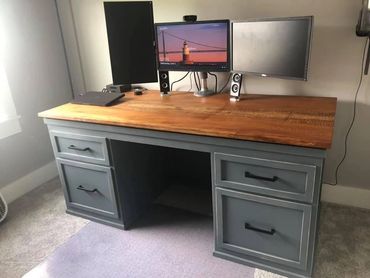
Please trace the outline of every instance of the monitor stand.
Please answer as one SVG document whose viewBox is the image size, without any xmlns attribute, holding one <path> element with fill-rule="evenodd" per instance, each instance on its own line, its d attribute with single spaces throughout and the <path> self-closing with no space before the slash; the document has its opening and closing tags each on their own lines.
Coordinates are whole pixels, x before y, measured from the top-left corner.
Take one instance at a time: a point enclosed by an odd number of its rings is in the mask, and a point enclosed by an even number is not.
<svg viewBox="0 0 370 278">
<path fill-rule="evenodd" d="M 198 97 L 203 97 L 212 95 L 216 93 L 216 92 L 209 89 L 208 90 L 207 80 L 208 76 L 207 72 L 200 72 L 201 78 L 200 82 L 201 87 L 199 91 L 195 92 L 194 95 Z"/>
</svg>

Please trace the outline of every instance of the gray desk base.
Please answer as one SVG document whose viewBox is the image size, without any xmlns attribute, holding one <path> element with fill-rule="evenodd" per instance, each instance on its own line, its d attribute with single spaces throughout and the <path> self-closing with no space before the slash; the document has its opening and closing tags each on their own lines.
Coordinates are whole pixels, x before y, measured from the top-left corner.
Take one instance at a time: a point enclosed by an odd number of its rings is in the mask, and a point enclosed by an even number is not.
<svg viewBox="0 0 370 278">
<path fill-rule="evenodd" d="M 282 145 L 158 131 L 68 121 L 45 119 L 48 128 L 65 194 L 68 213 L 83 217 L 105 224 L 125 229 L 130 228 L 140 216 L 162 191 L 168 177 L 167 167 L 176 150 L 187 150 L 205 153 L 211 159 L 205 169 L 210 169 L 212 190 L 215 239 L 215 256 L 278 273 L 292 277 L 308 277 L 312 275 L 323 167 L 325 155 L 325 150 Z"/>
</svg>

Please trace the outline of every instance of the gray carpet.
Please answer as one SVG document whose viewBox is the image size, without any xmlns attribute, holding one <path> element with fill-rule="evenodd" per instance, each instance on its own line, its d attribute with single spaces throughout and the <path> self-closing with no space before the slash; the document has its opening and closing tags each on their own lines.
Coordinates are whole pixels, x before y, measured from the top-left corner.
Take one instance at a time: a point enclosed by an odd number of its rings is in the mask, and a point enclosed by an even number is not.
<svg viewBox="0 0 370 278">
<path fill-rule="evenodd" d="M 90 221 L 65 214 L 65 204 L 59 180 L 55 179 L 38 188 L 10 205 L 10 212 L 6 221 L 0 225 L 0 277 L 13 278 L 20 277 L 35 266 L 44 261 L 47 256 L 51 255 L 56 248 L 67 241 L 68 245 L 68 239 L 76 233 Z M 321 208 L 319 238 L 315 259 L 316 263 L 314 278 L 370 278 L 370 210 L 366 210 L 323 203 Z M 254 277 L 263 278 L 278 277 L 256 269 Z"/>
<path fill-rule="evenodd" d="M 316 263 L 315 273 L 314 277 L 321 278 L 370 278 L 370 210 L 348 207 L 332 204 L 323 203 L 321 209 L 318 246 L 315 259 Z"/>
<path fill-rule="evenodd" d="M 157 205 L 150 210 L 132 230 L 124 231 L 95 223 L 90 223 L 64 245 L 60 247 L 44 262 L 23 277 L 25 278 L 70 277 L 87 277 L 92 278 L 97 277 L 169 277 L 214 278 L 218 277 L 241 278 L 253 278 L 255 269 L 217 258 L 212 256 L 214 242 L 212 218 Z"/>
<path fill-rule="evenodd" d="M 88 223 L 89 221 L 69 215 L 65 213 L 65 204 L 62 191 L 60 185 L 59 178 L 48 182 L 10 204 L 9 209 L 9 213 L 5 221 L 0 224 L 0 278 L 15 278 L 20 277 L 25 273 L 41 262 L 55 250 L 57 246 L 61 245 Z"/>
</svg>

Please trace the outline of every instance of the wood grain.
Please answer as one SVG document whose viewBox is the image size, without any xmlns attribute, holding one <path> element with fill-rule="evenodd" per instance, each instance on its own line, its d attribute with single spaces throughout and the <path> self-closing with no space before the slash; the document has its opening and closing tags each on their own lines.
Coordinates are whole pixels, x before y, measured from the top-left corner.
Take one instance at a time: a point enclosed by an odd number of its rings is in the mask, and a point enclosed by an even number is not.
<svg viewBox="0 0 370 278">
<path fill-rule="evenodd" d="M 39 117 L 101 124 L 149 129 L 156 130 L 236 139 L 283 144 L 324 149 L 330 148 L 332 140 L 336 107 L 336 98 L 265 95 L 246 95 L 238 102 L 230 102 L 227 93 L 204 98 L 198 98 L 189 93 L 174 92 L 169 96 L 161 97 L 158 91 L 147 91 L 141 96 L 136 96 L 130 92 L 116 105 L 109 107 L 102 107 L 86 105 L 67 104 L 39 113 Z"/>
</svg>

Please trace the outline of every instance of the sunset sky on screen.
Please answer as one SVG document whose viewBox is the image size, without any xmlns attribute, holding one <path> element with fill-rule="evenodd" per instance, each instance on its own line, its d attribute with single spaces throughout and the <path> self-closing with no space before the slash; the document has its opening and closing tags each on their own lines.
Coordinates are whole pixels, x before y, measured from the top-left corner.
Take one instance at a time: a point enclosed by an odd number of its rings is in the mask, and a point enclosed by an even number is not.
<svg viewBox="0 0 370 278">
<path fill-rule="evenodd" d="M 203 24 L 173 25 L 161 26 L 157 26 L 158 38 L 158 49 L 160 53 L 159 57 L 162 62 L 164 57 L 163 52 L 163 31 L 165 38 L 165 48 L 167 52 L 177 51 L 179 53 L 167 53 L 166 57 L 167 61 L 174 62 L 182 61 L 182 50 L 184 41 L 186 41 L 190 50 L 190 59 L 194 62 L 227 62 L 227 23 L 205 23 Z M 211 50 L 221 50 L 221 52 L 194 52 L 194 50 L 198 51 Z"/>
</svg>

